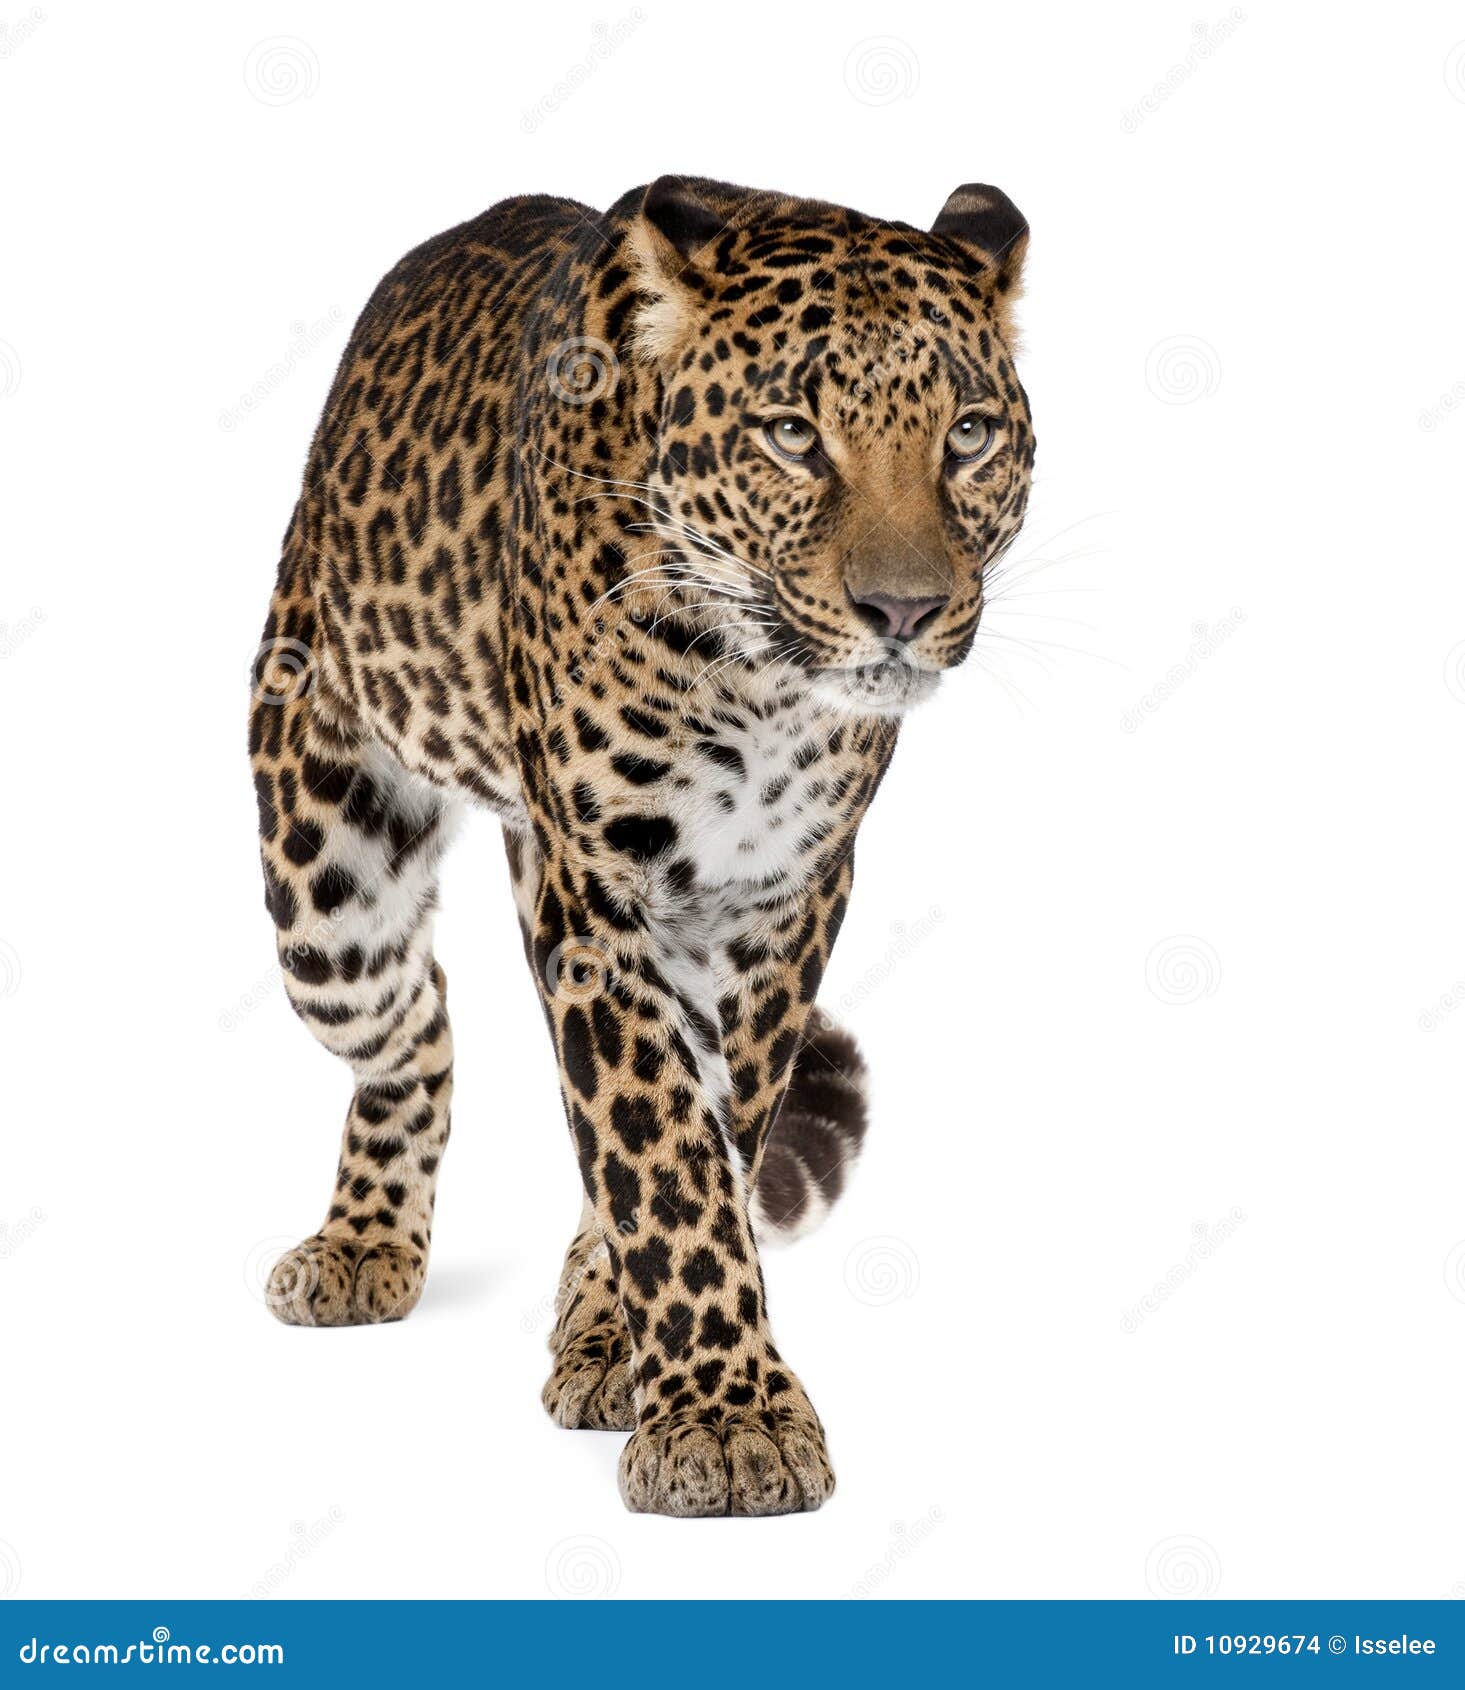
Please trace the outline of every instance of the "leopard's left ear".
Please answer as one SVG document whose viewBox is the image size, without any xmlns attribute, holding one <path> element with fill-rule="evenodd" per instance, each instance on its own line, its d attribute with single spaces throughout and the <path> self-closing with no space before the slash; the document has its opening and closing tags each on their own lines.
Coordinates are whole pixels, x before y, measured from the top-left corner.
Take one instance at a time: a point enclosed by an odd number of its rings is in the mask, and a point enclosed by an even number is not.
<svg viewBox="0 0 1465 1690">
<path fill-rule="evenodd" d="M 977 249 L 991 284 L 998 313 L 1005 317 L 1018 292 L 1029 233 L 1027 220 L 1005 193 L 991 185 L 975 183 L 961 186 L 952 193 L 932 226 L 932 233 Z"/>
</svg>

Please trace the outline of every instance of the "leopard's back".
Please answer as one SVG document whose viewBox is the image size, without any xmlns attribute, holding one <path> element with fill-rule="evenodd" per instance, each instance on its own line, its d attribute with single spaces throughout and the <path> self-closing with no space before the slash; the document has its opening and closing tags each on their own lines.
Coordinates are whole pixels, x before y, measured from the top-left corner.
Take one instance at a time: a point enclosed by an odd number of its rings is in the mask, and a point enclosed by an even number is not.
<svg viewBox="0 0 1465 1690">
<path fill-rule="evenodd" d="M 506 815 L 519 807 L 505 700 L 502 596 L 513 535 L 514 472 L 524 446 L 519 405 L 534 311 L 578 283 L 582 250 L 603 245 L 601 212 L 549 195 L 511 198 L 411 250 L 383 277 L 358 318 L 337 371 L 308 457 L 301 497 L 285 540 L 273 623 L 308 632 L 317 710 L 386 745 L 405 767 L 437 785 L 459 787 Z"/>
</svg>

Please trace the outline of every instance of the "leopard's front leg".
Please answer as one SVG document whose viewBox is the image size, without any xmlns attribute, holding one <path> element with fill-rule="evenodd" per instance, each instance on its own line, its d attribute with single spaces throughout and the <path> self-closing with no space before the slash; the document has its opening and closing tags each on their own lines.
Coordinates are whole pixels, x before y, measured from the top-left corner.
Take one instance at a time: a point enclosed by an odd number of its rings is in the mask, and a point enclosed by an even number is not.
<svg viewBox="0 0 1465 1690">
<path fill-rule="evenodd" d="M 639 1421 L 620 1461 L 621 1494 L 632 1510 L 680 1515 L 773 1514 L 817 1508 L 834 1488 L 822 1428 L 808 1398 L 773 1344 L 749 1213 L 749 1163 L 735 1146 L 729 1073 L 718 1015 L 715 967 L 683 884 L 676 912 L 617 895 L 592 867 L 554 861 L 546 863 L 533 921 L 535 964 L 542 985 L 555 977 L 555 958 L 568 944 L 602 960 L 604 987 L 593 997 L 544 989 L 560 1062 L 566 1105 L 583 1179 L 629 1331 Z"/>
</svg>

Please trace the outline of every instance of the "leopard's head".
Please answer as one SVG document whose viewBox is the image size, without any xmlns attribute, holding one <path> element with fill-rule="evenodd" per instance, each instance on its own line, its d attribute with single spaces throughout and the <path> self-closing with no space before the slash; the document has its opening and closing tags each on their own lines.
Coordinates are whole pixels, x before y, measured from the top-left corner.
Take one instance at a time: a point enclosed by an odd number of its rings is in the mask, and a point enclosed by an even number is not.
<svg viewBox="0 0 1465 1690">
<path fill-rule="evenodd" d="M 953 192 L 929 233 L 826 205 L 666 176 L 648 188 L 631 236 L 647 301 L 639 315 L 638 348 L 660 370 L 661 416 L 649 488 L 658 534 L 727 646 L 758 662 L 798 666 L 828 705 L 864 714 L 900 711 L 932 690 L 940 673 L 970 651 L 982 609 L 984 572 L 1016 534 L 1024 513 L 1035 452 L 1030 413 L 1012 361 L 1012 311 L 1027 237 L 1025 219 L 999 189 L 973 184 Z"/>
</svg>

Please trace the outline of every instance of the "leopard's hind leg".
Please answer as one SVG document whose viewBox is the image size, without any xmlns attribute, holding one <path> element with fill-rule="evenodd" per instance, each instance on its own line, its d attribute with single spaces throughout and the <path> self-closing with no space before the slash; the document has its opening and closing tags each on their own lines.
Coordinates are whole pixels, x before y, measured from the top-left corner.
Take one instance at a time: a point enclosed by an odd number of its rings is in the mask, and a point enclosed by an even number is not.
<svg viewBox="0 0 1465 1690">
<path fill-rule="evenodd" d="M 268 1304 L 284 1323 L 303 1325 L 344 1325 L 399 1320 L 418 1302 L 426 1274 L 438 1168 L 449 1133 L 452 1055 L 443 973 L 433 959 L 431 929 L 439 857 L 450 817 L 442 795 L 403 769 L 383 747 L 359 740 L 319 698 L 308 609 L 281 616 L 277 606 L 257 671 L 250 746 L 259 805 L 267 906 L 276 923 L 283 980 L 291 1003 L 320 1042 L 349 1063 L 355 1082 L 333 1191 L 322 1229 L 280 1258 L 268 1283 Z"/>
<path fill-rule="evenodd" d="M 632 1430 L 636 1422 L 629 1335 L 609 1263 L 607 1246 L 588 1200 L 583 1203 L 580 1224 L 565 1254 L 555 1301 L 555 1321 L 548 1344 L 555 1360 L 542 1392 L 542 1402 L 553 1420 L 566 1429 Z M 532 938 L 534 912 L 540 891 L 542 860 L 532 835 L 505 829 L 505 843 L 527 959 L 532 969 L 543 969 L 550 994 L 566 993 L 592 1002 L 606 982 L 598 970 L 604 960 L 578 951 L 573 941 L 542 959 L 535 956 Z"/>
<path fill-rule="evenodd" d="M 583 1207 L 580 1226 L 566 1253 L 556 1300 L 557 1318 L 549 1341 L 555 1364 L 541 1394 L 545 1408 L 558 1424 L 569 1429 L 633 1430 L 636 1423 L 629 1334 L 611 1270 L 607 1246 L 588 1200 Z"/>
</svg>

